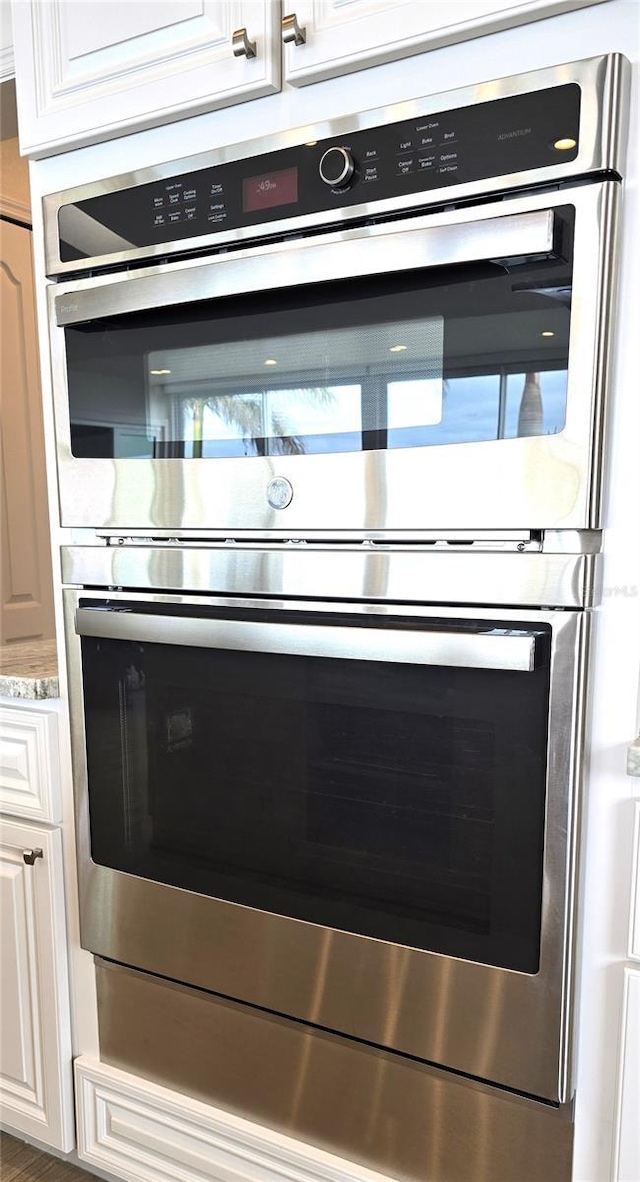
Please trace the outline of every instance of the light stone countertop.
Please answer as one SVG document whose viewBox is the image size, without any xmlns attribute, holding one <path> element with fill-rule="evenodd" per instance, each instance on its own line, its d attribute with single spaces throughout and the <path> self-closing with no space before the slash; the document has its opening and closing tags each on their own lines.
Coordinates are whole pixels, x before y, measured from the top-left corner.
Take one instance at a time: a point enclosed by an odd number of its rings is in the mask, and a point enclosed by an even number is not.
<svg viewBox="0 0 640 1182">
<path fill-rule="evenodd" d="M 55 639 L 13 643 L 0 646 L 0 696 L 18 699 L 50 699 L 59 697 L 57 656 Z"/>
</svg>

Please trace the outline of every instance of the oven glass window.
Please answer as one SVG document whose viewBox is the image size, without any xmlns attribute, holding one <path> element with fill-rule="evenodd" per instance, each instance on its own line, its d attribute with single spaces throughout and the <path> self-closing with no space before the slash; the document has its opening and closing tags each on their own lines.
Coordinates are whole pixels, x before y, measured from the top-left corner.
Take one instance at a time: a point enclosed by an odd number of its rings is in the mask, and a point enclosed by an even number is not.
<svg viewBox="0 0 640 1182">
<path fill-rule="evenodd" d="M 571 212 L 558 211 L 555 216 L 562 245 L 555 259 L 456 266 L 337 282 L 116 316 L 65 329 L 72 451 L 77 457 L 146 458 L 214 458 L 349 452 L 487 441 L 560 432 L 565 425 L 571 294 Z"/>
<path fill-rule="evenodd" d="M 237 903 L 389 941 L 535 974 L 539 964 L 549 674 L 545 633 L 538 637 L 536 670 L 528 673 L 475 668 L 454 668 L 193 647 L 82 637 L 92 858 L 101 865 Z"/>
</svg>

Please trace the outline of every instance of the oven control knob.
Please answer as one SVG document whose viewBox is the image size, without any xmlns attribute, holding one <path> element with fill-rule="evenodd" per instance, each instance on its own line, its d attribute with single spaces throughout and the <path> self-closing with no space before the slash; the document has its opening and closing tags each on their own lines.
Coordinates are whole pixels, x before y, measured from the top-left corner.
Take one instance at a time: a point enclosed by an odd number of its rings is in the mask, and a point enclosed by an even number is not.
<svg viewBox="0 0 640 1182">
<path fill-rule="evenodd" d="M 333 188 L 345 188 L 349 185 L 354 173 L 355 167 L 354 159 L 349 151 L 342 147 L 331 147 L 324 152 L 319 164 L 319 173 L 322 181 Z"/>
</svg>

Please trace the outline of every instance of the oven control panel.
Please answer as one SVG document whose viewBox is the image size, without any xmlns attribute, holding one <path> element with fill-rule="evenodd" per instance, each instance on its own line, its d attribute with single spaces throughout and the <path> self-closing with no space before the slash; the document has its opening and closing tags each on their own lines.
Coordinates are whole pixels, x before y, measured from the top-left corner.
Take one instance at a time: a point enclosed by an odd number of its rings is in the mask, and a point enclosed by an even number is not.
<svg viewBox="0 0 640 1182">
<path fill-rule="evenodd" d="M 566 84 L 354 131 L 337 137 L 289 146 L 265 154 L 216 163 L 130 187 L 116 188 L 60 207 L 58 218 L 60 256 L 63 263 L 109 256 L 135 256 L 135 252 L 182 242 L 187 250 L 192 239 L 215 241 L 216 235 L 253 226 L 267 234 L 269 224 L 339 210 L 361 207 L 360 213 L 373 214 L 378 202 L 405 197 L 407 207 L 416 206 L 431 192 L 490 178 L 508 177 L 576 159 L 578 148 L 581 90 L 577 83 Z"/>
</svg>

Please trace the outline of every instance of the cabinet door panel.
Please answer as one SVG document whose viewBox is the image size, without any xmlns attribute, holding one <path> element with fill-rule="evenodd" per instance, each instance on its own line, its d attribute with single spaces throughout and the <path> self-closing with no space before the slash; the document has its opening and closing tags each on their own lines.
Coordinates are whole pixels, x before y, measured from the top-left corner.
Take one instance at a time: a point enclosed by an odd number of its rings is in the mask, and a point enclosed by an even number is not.
<svg viewBox="0 0 640 1182">
<path fill-rule="evenodd" d="M 0 962 L 0 1103 L 4 1125 L 66 1152 L 74 1146 L 72 1074 L 61 841 L 60 831 L 12 821 L 2 821 L 0 832 L 0 935 L 2 951 Z M 24 862 L 24 850 L 43 850 L 32 866 Z"/>
<path fill-rule="evenodd" d="M 13 36 L 10 5 L 7 0 L 0 0 L 0 84 L 14 77 Z"/>
<path fill-rule="evenodd" d="M 306 42 L 299 46 L 288 44 L 285 49 L 285 80 L 300 86 L 482 35 L 607 0 L 457 0 L 452 4 L 443 4 L 436 0 L 408 0 L 398 3 L 393 0 L 291 0 L 289 12 L 295 12 L 300 26 L 306 28 Z"/>
<path fill-rule="evenodd" d="M 0 352 L 0 387 L 2 391 L 0 430 L 0 637 L 2 642 L 54 636 L 53 603 L 41 400 L 39 380 L 30 229 L 3 221 L 0 230 L 0 302 L 2 309 L 2 348 Z"/>
<path fill-rule="evenodd" d="M 57 710 L 40 708 L 29 703 L 24 706 L 5 701 L 0 708 L 0 811 L 27 820 L 55 823 L 61 821 L 61 794 Z"/>
<path fill-rule="evenodd" d="M 129 0 L 114 0 L 87 5 L 85 0 L 52 0 L 36 4 L 14 3 L 13 12 L 16 73 L 22 152 L 36 157 L 114 137 L 267 94 L 280 88 L 279 3 L 260 0 L 165 0 L 152 4 Z M 231 41 L 234 30 L 246 26 L 249 39 L 256 44 L 256 57 L 233 56 Z"/>
</svg>

